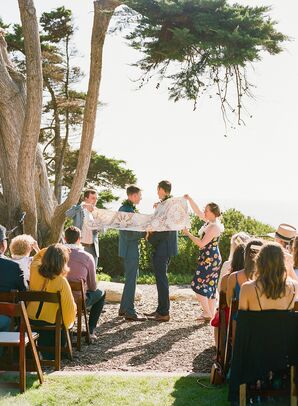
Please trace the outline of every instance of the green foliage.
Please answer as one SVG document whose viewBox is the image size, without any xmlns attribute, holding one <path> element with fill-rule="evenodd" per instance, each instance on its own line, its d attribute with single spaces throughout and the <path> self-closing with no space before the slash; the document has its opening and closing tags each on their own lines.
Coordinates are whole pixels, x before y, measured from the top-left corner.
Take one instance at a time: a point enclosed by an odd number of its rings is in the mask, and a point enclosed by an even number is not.
<svg viewBox="0 0 298 406">
<path fill-rule="evenodd" d="M 245 215 L 234 209 L 230 209 L 223 213 L 222 220 L 225 227 L 225 230 L 221 237 L 219 246 L 223 261 L 228 259 L 230 247 L 230 239 L 233 234 L 242 231 L 246 232 L 252 236 L 263 236 L 275 230 L 271 226 L 258 221 L 255 219 Z M 179 252 L 178 256 L 172 258 L 169 267 L 169 274 L 172 275 L 172 283 L 189 283 L 191 279 L 189 276 L 193 273 L 197 266 L 197 258 L 200 250 L 186 237 L 179 235 L 178 244 Z M 103 269 L 103 271 L 114 278 L 118 278 L 124 275 L 122 260 L 118 256 L 118 232 L 114 230 L 110 230 L 104 235 L 100 237 L 100 265 Z M 152 246 L 143 239 L 140 245 L 140 262 L 139 271 L 140 269 L 139 283 L 154 283 L 154 277 L 151 259 L 152 251 Z M 191 230 L 196 236 L 203 223 L 198 217 L 192 216 L 191 225 Z"/>
<path fill-rule="evenodd" d="M 112 277 L 109 275 L 105 273 L 101 272 L 100 272 L 98 273 L 97 273 L 96 277 L 97 281 L 105 281 L 109 282 L 112 281 Z"/>
<path fill-rule="evenodd" d="M 169 95 L 175 101 L 186 98 L 195 102 L 207 90 L 214 90 L 219 97 L 225 116 L 227 107 L 238 114 L 240 122 L 241 100 L 243 95 L 249 95 L 251 86 L 246 77 L 245 68 L 248 64 L 260 60 L 263 51 L 273 54 L 281 53 L 283 43 L 288 38 L 275 29 L 276 22 L 269 17 L 270 8 L 265 6 L 252 7 L 235 4 L 231 5 L 225 0 L 126 0 L 125 4 L 138 13 L 137 22 L 128 37 L 132 46 L 136 49 L 142 51 L 145 57 L 136 64 L 144 71 L 143 81 L 156 74 L 161 78 L 170 78 Z M 232 86 L 232 95 L 236 89 L 237 97 L 231 101 L 226 100 Z"/>
<path fill-rule="evenodd" d="M 136 177 L 133 171 L 124 167 L 126 163 L 125 161 L 106 157 L 103 155 L 98 154 L 94 151 L 91 152 L 91 158 L 86 181 L 86 188 L 96 188 L 94 189 L 105 188 L 99 191 L 99 202 L 98 207 L 103 207 L 104 204 L 118 199 L 111 191 L 111 189 L 120 189 L 125 188 L 127 184 L 132 184 L 136 182 Z M 70 189 L 77 164 L 79 150 L 68 150 L 65 156 L 64 167 L 64 185 Z"/>
</svg>

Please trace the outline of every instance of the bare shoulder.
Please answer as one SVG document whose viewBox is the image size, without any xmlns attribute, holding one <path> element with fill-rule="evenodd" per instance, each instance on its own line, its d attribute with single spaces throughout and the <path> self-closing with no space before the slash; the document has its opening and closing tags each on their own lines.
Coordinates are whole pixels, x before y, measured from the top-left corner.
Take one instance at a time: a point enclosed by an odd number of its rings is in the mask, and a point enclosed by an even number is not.
<svg viewBox="0 0 298 406">
<path fill-rule="evenodd" d="M 247 293 L 252 291 L 256 289 L 255 288 L 256 286 L 255 281 L 248 281 L 244 282 L 241 286 L 241 291 L 243 291 L 247 292 Z"/>
</svg>

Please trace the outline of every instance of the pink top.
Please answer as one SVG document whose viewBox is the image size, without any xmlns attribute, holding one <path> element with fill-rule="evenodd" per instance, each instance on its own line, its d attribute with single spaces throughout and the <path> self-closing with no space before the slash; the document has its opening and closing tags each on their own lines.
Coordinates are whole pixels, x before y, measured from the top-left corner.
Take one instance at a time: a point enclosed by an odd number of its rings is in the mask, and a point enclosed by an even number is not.
<svg viewBox="0 0 298 406">
<path fill-rule="evenodd" d="M 86 252 L 85 252 L 83 248 L 78 246 L 78 248 L 71 248 L 70 256 L 69 260 L 68 265 L 70 269 L 69 273 L 67 275 L 67 280 L 75 282 L 82 280 L 84 281 L 86 291 L 95 291 L 97 287 L 96 278 L 96 273 L 94 259 L 92 255 Z"/>
</svg>

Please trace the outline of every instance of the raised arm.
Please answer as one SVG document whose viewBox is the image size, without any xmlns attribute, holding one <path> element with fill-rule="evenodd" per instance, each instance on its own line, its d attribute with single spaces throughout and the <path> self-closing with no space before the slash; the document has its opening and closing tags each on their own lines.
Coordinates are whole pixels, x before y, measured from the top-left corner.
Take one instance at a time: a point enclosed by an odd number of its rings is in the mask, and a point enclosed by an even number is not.
<svg viewBox="0 0 298 406">
<path fill-rule="evenodd" d="M 187 194 L 185 194 L 184 197 L 189 203 L 192 209 L 197 216 L 201 219 L 205 221 L 206 221 L 206 219 L 204 213 L 198 206 L 191 197 Z"/>
</svg>

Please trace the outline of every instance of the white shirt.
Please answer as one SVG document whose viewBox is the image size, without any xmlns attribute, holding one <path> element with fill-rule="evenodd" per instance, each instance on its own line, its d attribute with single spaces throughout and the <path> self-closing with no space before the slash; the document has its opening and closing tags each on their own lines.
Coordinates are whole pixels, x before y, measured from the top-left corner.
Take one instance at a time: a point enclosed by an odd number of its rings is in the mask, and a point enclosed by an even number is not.
<svg viewBox="0 0 298 406">
<path fill-rule="evenodd" d="M 30 279 L 30 268 L 33 258 L 34 257 L 28 257 L 26 256 L 22 257 L 16 256 L 12 258 L 13 261 L 19 264 L 21 270 L 23 271 L 24 279 L 25 286 L 28 287 L 28 282 Z"/>
<path fill-rule="evenodd" d="M 93 244 L 94 242 L 92 229 L 88 226 L 89 222 L 91 222 L 94 220 L 93 217 L 92 212 L 91 212 L 84 208 L 84 220 L 82 228 L 81 241 L 84 244 Z"/>
</svg>

